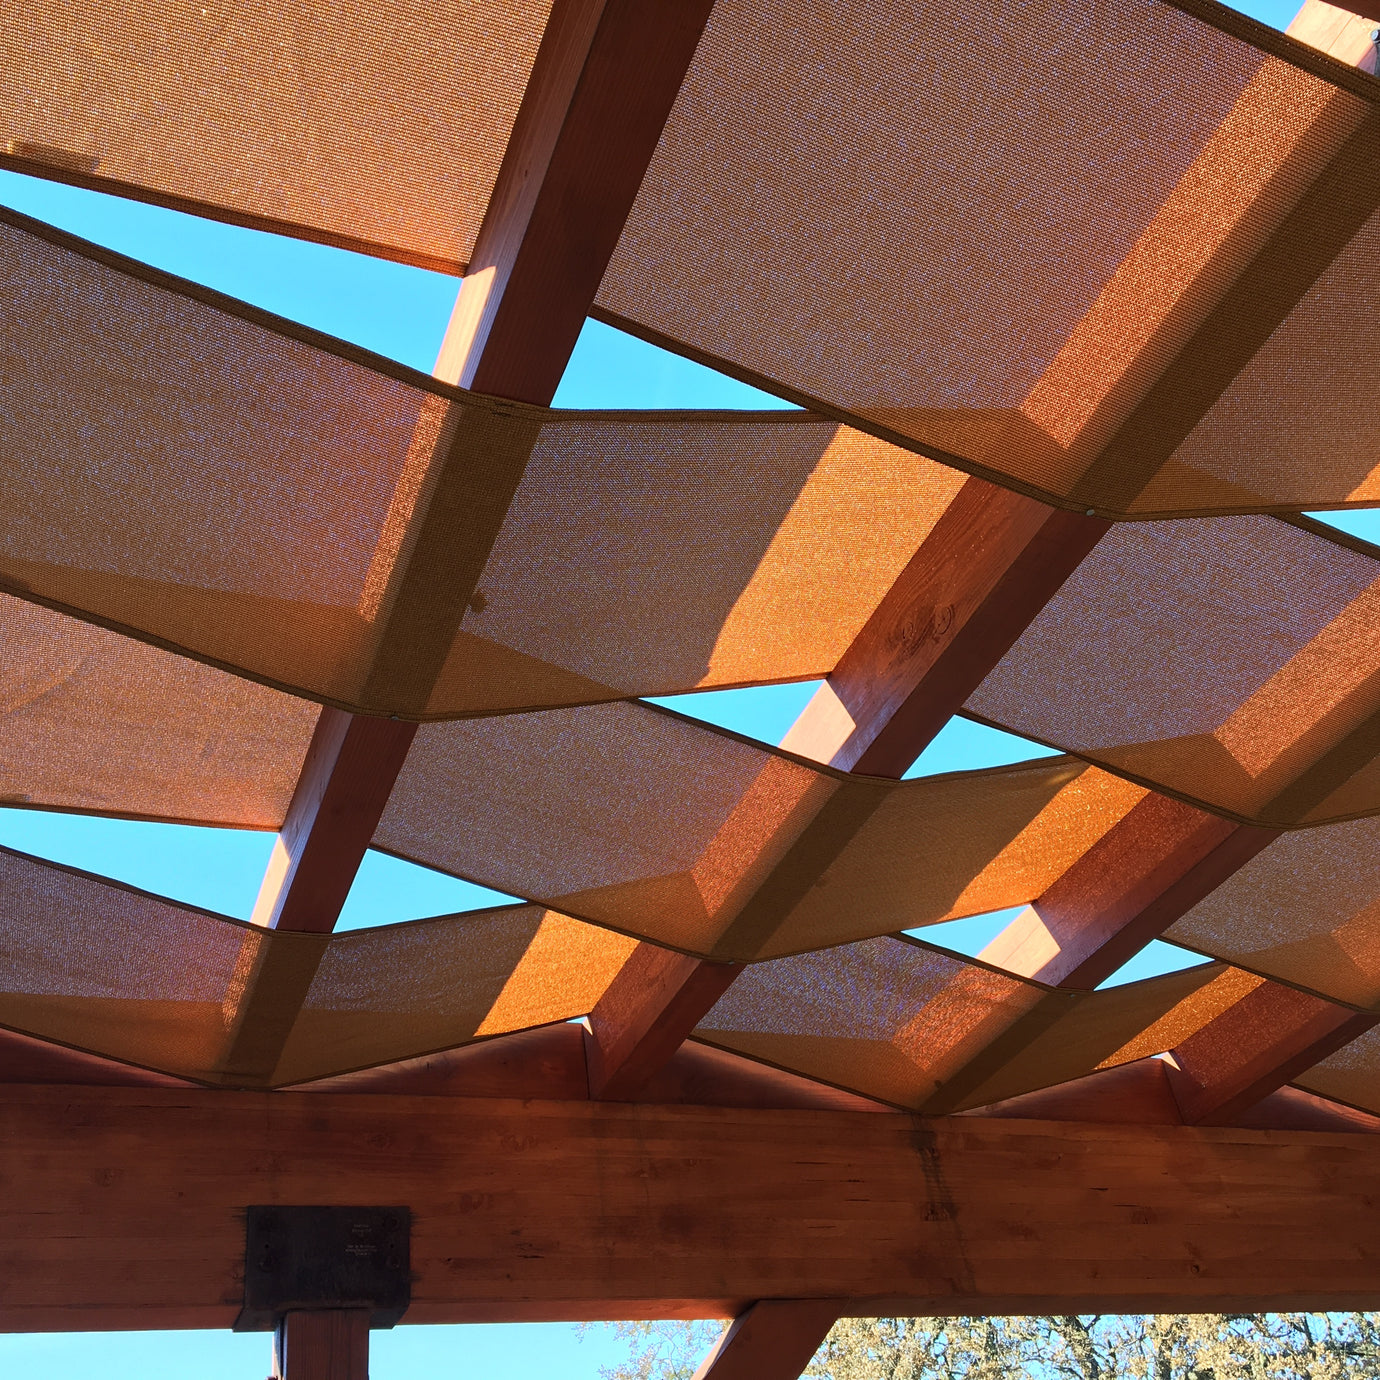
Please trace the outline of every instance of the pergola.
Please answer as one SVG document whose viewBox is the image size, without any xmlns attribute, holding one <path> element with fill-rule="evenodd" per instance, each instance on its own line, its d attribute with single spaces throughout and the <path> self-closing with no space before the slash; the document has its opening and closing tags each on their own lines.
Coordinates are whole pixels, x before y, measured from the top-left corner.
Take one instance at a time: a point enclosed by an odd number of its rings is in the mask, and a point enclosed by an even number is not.
<svg viewBox="0 0 1380 1380">
<path fill-rule="evenodd" d="M 37 0 L 6 17 L 0 166 L 464 276 L 434 375 L 429 377 L 11 213 L 1 212 L 0 800 L 42 809 L 281 831 L 249 924 L 8 850 L 0 854 L 0 1326 L 12 1330 L 231 1327 L 274 1262 L 245 1245 L 258 1208 L 411 1211 L 407 1322 L 737 1317 L 703 1376 L 791 1380 L 839 1315 L 1376 1307 L 1380 1294 L 1380 550 L 1302 514 L 1380 502 L 1373 267 L 1380 244 L 1380 102 L 1371 19 L 1310 0 L 1285 37 L 1207 0 L 793 5 L 774 0 L 246 0 L 77 7 Z M 784 413 L 580 412 L 548 406 L 588 315 L 804 405 Z M 362 1380 L 381 1297 L 328 1284 L 265 1304 L 288 1380 Z M 368 846 L 522 898 L 487 911 L 332 933 Z M 823 678 L 780 751 L 643 702 L 642 696 Z M 1002 769 L 900 779 L 956 712 L 1062 752 Z M 1011 906 L 1027 907 L 976 960 L 902 933 Z M 1098 985 L 1159 935 L 1213 962 L 1120 987 Z"/>
</svg>

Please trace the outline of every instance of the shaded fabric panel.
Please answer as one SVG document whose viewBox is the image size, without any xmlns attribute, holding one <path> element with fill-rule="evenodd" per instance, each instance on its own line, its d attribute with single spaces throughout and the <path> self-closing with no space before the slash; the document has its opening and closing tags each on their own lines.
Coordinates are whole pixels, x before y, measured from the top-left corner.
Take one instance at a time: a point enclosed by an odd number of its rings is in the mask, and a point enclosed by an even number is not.
<svg viewBox="0 0 1380 1380">
<path fill-rule="evenodd" d="M 1071 26 L 1038 7 L 911 6 L 848 0 L 802 23 L 792 6 L 725 0 L 715 10 L 597 298 L 607 318 L 998 479 L 1111 515 L 1257 509 L 1361 500 L 1377 491 L 1370 475 L 1374 438 L 1363 419 L 1345 439 L 1324 424 L 1304 436 L 1306 458 L 1291 459 L 1282 437 L 1258 459 L 1248 444 L 1205 436 L 1175 455 L 1185 433 L 1340 249 L 1364 259 L 1380 131 L 1359 79 L 1347 91 L 1180 9 L 1146 0 L 1094 0 Z M 1372 326 L 1356 326 L 1361 297 L 1330 313 L 1338 281 L 1301 306 L 1278 355 L 1308 360 L 1341 335 L 1365 357 Z M 1155 392 L 1178 355 L 1192 387 Z M 1261 41 L 1303 62 L 1305 55 L 1262 32 Z"/>
<path fill-rule="evenodd" d="M 1164 937 L 1350 1005 L 1372 1009 L 1380 1008 L 1380 821 L 1370 818 L 1285 834 L 1242 867 L 1170 928 Z"/>
<path fill-rule="evenodd" d="M 12 1029 L 168 1073 L 210 1081 L 224 1052 L 229 1029 L 224 1004 L 239 962 L 244 927 L 227 920 L 0 849 L 0 1024 Z"/>
<path fill-rule="evenodd" d="M 146 4 L 75 6 L 39 0 L 10 16 L 0 83 L 0 162 L 39 174 L 92 176 L 101 184 L 177 205 L 186 200 L 237 220 L 457 272 L 470 256 L 550 8 L 549 0 L 518 0 L 498 6 L 459 0 L 427 5 L 411 0 L 345 0 L 326 9 L 303 0 L 249 0 L 208 8 L 153 0 Z M 61 99 L 35 99 L 36 92 L 60 92 Z"/>
<path fill-rule="evenodd" d="M 1109 532 L 964 706 L 979 717 L 1047 742 L 1248 822 L 1289 827 L 1380 811 L 1380 560 L 1312 531 L 1267 517 L 1226 517 L 1190 522 L 1116 526 Z"/>
<path fill-rule="evenodd" d="M 795 413 L 563 413 L 502 402 L 457 390 L 205 293 L 192 294 L 136 265 L 0 212 L 0 274 L 9 292 L 0 320 L 0 430 L 8 502 L 0 522 L 0 584 L 290 690 L 356 710 L 440 719 L 752 682 L 812 678 L 831 671 L 964 482 L 959 472 L 835 423 Z"/>
<path fill-rule="evenodd" d="M 277 829 L 284 818 L 319 711 L 316 705 L 2 594 L 0 597 L 0 803 L 226 826 Z"/>
<path fill-rule="evenodd" d="M 904 782 L 848 776 L 647 705 L 618 704 L 425 726 L 419 731 L 374 838 L 375 847 L 659 943 L 719 959 L 740 961 L 827 945 L 1021 903 L 1035 897 L 1145 794 L 1143 789 L 1066 759 Z"/>
<path fill-rule="evenodd" d="M 1354 1039 L 1339 1050 L 1294 1079 L 1294 1085 L 1322 1096 L 1380 1115 L 1380 1027 L 1376 1027 Z"/>
<path fill-rule="evenodd" d="M 309 980 L 304 1004 L 292 1024 L 273 1083 L 294 1082 L 463 1044 L 473 1039 L 587 1014 L 631 950 L 635 941 L 534 906 L 516 906 L 333 935 L 271 931 L 187 907 L 7 850 L 0 850 L 0 1025 L 131 1063 L 207 1082 L 237 1081 L 224 1071 L 244 1002 L 269 950 L 284 952 L 277 966 L 298 970 Z"/>
<path fill-rule="evenodd" d="M 1190 997 L 1210 979 L 1202 973 L 1176 974 L 1096 994 L 1049 988 L 904 939 L 884 937 L 819 953 L 804 954 L 751 966 L 697 1027 L 695 1038 L 901 1106 L 920 1109 L 953 1078 L 1004 1045 L 991 1070 L 958 1105 L 973 1106 L 1079 1077 L 1117 1058 L 1134 1036 Z"/>
</svg>

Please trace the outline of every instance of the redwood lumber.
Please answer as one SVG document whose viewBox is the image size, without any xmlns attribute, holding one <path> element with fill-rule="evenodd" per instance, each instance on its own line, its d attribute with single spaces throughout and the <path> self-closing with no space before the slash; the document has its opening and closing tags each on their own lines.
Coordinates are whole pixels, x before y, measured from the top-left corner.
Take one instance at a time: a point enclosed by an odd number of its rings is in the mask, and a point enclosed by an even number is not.
<svg viewBox="0 0 1380 1380">
<path fill-rule="evenodd" d="M 253 922 L 266 927 L 318 933 L 332 931 L 416 732 L 418 725 L 357 715 L 329 707 L 322 710 L 252 915 Z"/>
<path fill-rule="evenodd" d="M 976 478 L 967 480 L 784 740 L 781 746 L 849 771 L 899 778 L 993 668 L 1111 525 L 1104 520 L 1062 511 Z"/>
<path fill-rule="evenodd" d="M 740 972 L 741 966 L 699 960 L 643 942 L 633 950 L 588 1017 L 586 1048 L 590 1097 L 623 1100 L 637 1099 L 647 1081 L 667 1063 Z"/>
<path fill-rule="evenodd" d="M 1380 1015 L 1359 1012 L 1273 981 L 1264 981 L 1172 1050 L 1167 1066 L 1170 1085 L 1186 1122 L 1197 1124 L 1231 1124 L 1256 1103 L 1376 1024 Z"/>
<path fill-rule="evenodd" d="M 839 1301 L 815 1299 L 773 1299 L 758 1301 L 736 1318 L 696 1370 L 693 1380 L 798 1380 L 839 1316 Z"/>
<path fill-rule="evenodd" d="M 1237 824 L 1163 795 L 1150 792 L 981 952 L 983 961 L 1052 985 L 1076 988 L 1096 987 L 1277 837 L 1280 831 Z"/>
<path fill-rule="evenodd" d="M 663 6 L 640 0 L 556 0 L 436 368 L 437 376 L 487 394 L 544 404 L 551 400 L 576 342 L 712 9 L 712 0 L 678 0 Z"/>
<path fill-rule="evenodd" d="M 589 1095 L 585 1028 L 579 1023 L 564 1023 L 508 1034 L 449 1051 L 297 1085 L 295 1091 L 314 1093 L 366 1093 L 461 1097 L 537 1098 L 545 1100 L 586 1100 Z M 653 1103 L 687 1103 L 711 1106 L 823 1109 L 880 1112 L 893 1110 L 884 1104 L 693 1040 L 682 1045 L 644 1086 L 638 1100 Z"/>
<path fill-rule="evenodd" d="M 683 0 L 661 7 L 638 0 L 556 0 L 536 60 L 435 368 L 436 377 L 510 400 L 550 403 L 706 23 L 713 0 Z M 266 877 L 254 918 L 284 928 L 332 929 L 406 755 L 416 727 L 325 710 L 318 727 L 325 773 L 309 760 L 284 829 L 283 845 Z M 500 475 L 485 467 L 446 461 L 465 449 L 463 422 L 439 464 L 428 505 L 396 583 L 393 611 L 380 640 L 365 696 L 385 702 L 407 698 L 417 712 L 425 711 L 426 685 L 440 672 L 526 462 L 520 450 Z M 256 975 L 245 989 L 238 1025 L 255 1044 L 247 1064 L 237 1054 L 229 1066 L 268 1071 L 295 1015 L 289 983 Z M 464 570 L 456 571 L 454 515 L 466 514 L 468 535 Z M 407 654 L 409 687 L 399 688 L 398 652 Z M 362 775 L 353 767 L 356 742 L 370 763 Z M 259 991 L 272 992 L 273 1010 L 261 1014 Z M 317 795 L 338 804 L 333 812 L 310 804 Z M 432 579 L 439 565 L 449 578 Z"/>
<path fill-rule="evenodd" d="M 1059 511 L 976 478 L 968 479 L 783 741 L 782 747 L 857 773 L 899 778 L 1059 588 L 1110 525 L 1104 521 Z M 697 962 L 643 942 L 591 1016 L 591 1088 L 596 1096 L 633 1098 L 709 1010 L 737 971 L 715 963 Z M 769 923 L 778 903 L 772 879 L 762 886 L 738 924 Z M 819 855 L 808 830 L 773 877 L 799 872 L 799 854 Z M 861 815 L 849 822 L 854 829 L 866 821 Z"/>
<path fill-rule="evenodd" d="M 275 1333 L 273 1380 L 368 1380 L 369 1311 L 360 1308 L 288 1312 Z"/>
<path fill-rule="evenodd" d="M 1380 1277 L 1370 1209 L 1380 1168 L 1380 1139 L 1367 1135 L 1209 1127 L 1109 1125 L 972 1117 L 930 1120 L 910 1115 L 561 1102 L 155 1089 L 7 1086 L 0 1093 L 0 1328 L 26 1330 L 230 1326 L 242 1303 L 243 1209 L 250 1203 L 404 1202 L 414 1210 L 412 1323 L 736 1315 L 760 1299 L 832 1299 L 847 1315 L 1376 1308 Z"/>
<path fill-rule="evenodd" d="M 984 1117 L 1157 1125 L 1184 1125 L 1184 1118 L 1170 1084 L 1171 1068 L 1166 1058 L 1150 1057 L 1095 1072 L 1072 1081 L 958 1113 L 962 1117 Z M 1224 1124 L 1262 1130 L 1350 1132 L 1380 1135 L 1380 1118 L 1295 1087 L 1281 1087 L 1240 1111 Z"/>
</svg>

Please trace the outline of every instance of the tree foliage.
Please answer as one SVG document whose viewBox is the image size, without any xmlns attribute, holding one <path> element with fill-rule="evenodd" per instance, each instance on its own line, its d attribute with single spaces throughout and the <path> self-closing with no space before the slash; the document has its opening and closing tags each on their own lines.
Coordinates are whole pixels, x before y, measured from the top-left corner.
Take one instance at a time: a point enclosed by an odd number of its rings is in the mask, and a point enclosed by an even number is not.
<svg viewBox="0 0 1380 1380">
<path fill-rule="evenodd" d="M 1380 1313 L 1313 1314 L 1282 1313 L 1263 1315 L 1194 1315 L 841 1319 L 805 1373 L 814 1380 L 1123 1380 L 1352 1380 L 1380 1376 Z M 614 1323 L 630 1350 L 626 1363 L 603 1371 L 606 1380 L 691 1380 L 697 1365 L 722 1332 L 722 1325 L 702 1322 Z"/>
</svg>

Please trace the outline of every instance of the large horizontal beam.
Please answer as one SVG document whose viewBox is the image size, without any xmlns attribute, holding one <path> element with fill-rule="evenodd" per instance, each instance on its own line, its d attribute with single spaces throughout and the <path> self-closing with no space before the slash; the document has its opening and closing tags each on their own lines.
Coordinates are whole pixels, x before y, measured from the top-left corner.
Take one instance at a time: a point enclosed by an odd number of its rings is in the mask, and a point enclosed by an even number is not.
<svg viewBox="0 0 1380 1380">
<path fill-rule="evenodd" d="M 1380 1304 L 1380 1267 L 1371 1208 L 1380 1171 L 1380 1139 L 1368 1136 L 1168 1126 L 1141 1127 L 972 1118 L 928 1121 L 910 1115 L 397 1097 L 25 1086 L 0 1092 L 0 1328 L 24 1330 L 229 1326 L 240 1304 L 245 1205 L 252 1203 L 401 1203 L 414 1209 L 412 1322 L 736 1315 L 757 1299 L 833 1299 L 859 1315 L 969 1312 L 1254 1311 L 1276 1308 L 1373 1308 Z"/>
</svg>

